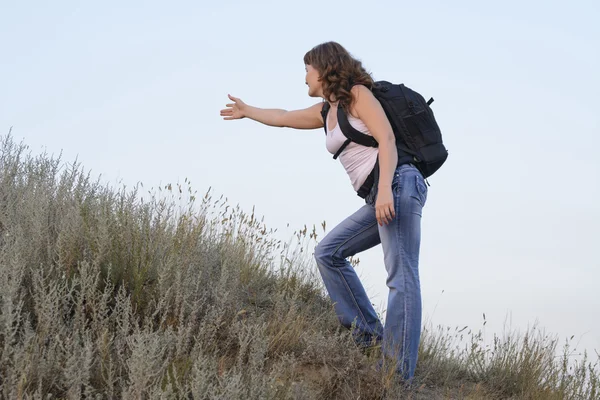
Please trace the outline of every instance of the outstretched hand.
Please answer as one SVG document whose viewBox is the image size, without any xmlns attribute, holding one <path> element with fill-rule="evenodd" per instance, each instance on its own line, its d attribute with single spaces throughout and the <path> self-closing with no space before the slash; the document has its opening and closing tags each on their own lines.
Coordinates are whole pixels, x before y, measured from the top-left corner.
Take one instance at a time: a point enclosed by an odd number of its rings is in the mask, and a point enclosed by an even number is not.
<svg viewBox="0 0 600 400">
<path fill-rule="evenodd" d="M 228 98 L 234 103 L 225 104 L 227 108 L 221 110 L 220 113 L 224 120 L 229 120 L 240 119 L 245 117 L 245 112 L 247 105 L 240 99 L 232 96 L 228 94 Z"/>
</svg>

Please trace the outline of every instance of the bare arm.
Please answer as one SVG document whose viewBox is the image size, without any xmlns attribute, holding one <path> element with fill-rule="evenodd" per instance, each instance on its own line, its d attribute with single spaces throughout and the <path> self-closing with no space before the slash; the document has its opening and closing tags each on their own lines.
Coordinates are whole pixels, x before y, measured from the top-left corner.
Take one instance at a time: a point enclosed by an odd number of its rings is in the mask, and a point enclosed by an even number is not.
<svg viewBox="0 0 600 400">
<path fill-rule="evenodd" d="M 369 89 L 362 85 L 357 85 L 351 88 L 356 100 L 353 109 L 361 120 L 365 123 L 370 132 L 377 141 L 379 145 L 379 178 L 376 211 L 377 218 L 380 224 L 385 223 L 395 216 L 391 186 L 393 176 L 398 160 L 397 150 L 393 130 L 385 113 L 381 105 Z"/>
<path fill-rule="evenodd" d="M 289 111 L 281 109 L 266 109 L 250 106 L 239 99 L 229 95 L 230 100 L 234 102 L 226 105 L 226 109 L 221 110 L 221 115 L 226 120 L 242 119 L 246 117 L 269 126 L 280 127 L 286 127 L 298 129 L 311 129 L 322 128 L 324 124 L 320 112 L 322 108 L 322 103 L 318 103 L 305 109 Z"/>
</svg>

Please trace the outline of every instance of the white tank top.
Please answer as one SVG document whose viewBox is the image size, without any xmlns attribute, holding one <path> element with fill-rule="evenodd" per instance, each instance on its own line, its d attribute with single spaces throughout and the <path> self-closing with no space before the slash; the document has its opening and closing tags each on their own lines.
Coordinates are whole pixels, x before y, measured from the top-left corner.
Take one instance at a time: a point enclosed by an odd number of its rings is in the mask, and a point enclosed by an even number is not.
<svg viewBox="0 0 600 400">
<path fill-rule="evenodd" d="M 338 158 L 348 174 L 353 188 L 357 191 L 362 185 L 372 170 L 376 162 L 378 152 L 378 148 L 370 147 L 351 142 L 342 152 Z M 326 148 L 331 154 L 335 154 L 347 139 L 342 132 L 338 124 L 331 131 L 327 125 Z M 361 120 L 348 114 L 348 120 L 351 126 L 364 134 L 371 135 L 367 127 Z"/>
</svg>

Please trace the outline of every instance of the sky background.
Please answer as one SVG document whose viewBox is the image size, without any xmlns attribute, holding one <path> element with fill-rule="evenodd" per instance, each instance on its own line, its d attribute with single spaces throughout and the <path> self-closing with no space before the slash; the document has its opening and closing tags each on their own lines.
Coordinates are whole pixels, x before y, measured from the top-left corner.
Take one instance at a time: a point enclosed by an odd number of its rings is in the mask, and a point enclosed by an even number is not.
<svg viewBox="0 0 600 400">
<path fill-rule="evenodd" d="M 257 107 L 293 109 L 308 107 L 319 100 L 307 96 L 302 55 L 315 45 L 332 39 L 341 43 L 378 79 L 401 82 L 436 101 L 432 105 L 450 155 L 442 169 L 429 179 L 431 185 L 422 220 L 421 277 L 425 320 L 437 325 L 481 328 L 485 312 L 487 336 L 502 332 L 508 318 L 511 327 L 522 330 L 535 323 L 563 339 L 574 335 L 580 350 L 600 350 L 600 73 L 600 3 L 596 1 L 506 1 L 494 4 L 478 2 L 326 2 L 309 0 L 287 4 L 279 1 L 173 2 L 11 2 L 0 0 L 0 132 L 5 135 L 12 126 L 14 138 L 29 145 L 33 152 L 63 153 L 63 160 L 71 162 L 77 158 L 93 176 L 101 176 L 104 182 L 132 186 L 141 181 L 148 188 L 191 179 L 193 189 L 204 194 L 209 188 L 248 211 L 254 208 L 281 240 L 291 239 L 293 230 L 325 221 L 329 229 L 362 206 L 343 168 L 326 150 L 323 129 L 300 131 L 265 126 L 250 120 L 223 121 L 218 112 L 228 103 L 228 92 Z M 381 245 L 359 255 L 358 271 L 378 311 L 385 308 L 387 293 Z"/>
</svg>

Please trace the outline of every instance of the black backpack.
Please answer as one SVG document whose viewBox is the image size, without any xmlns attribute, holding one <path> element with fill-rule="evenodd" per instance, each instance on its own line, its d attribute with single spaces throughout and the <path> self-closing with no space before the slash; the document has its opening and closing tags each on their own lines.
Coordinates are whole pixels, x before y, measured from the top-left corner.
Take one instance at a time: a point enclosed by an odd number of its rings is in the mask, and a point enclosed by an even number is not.
<svg viewBox="0 0 600 400">
<path fill-rule="evenodd" d="M 434 174 L 447 159 L 448 153 L 443 143 L 441 133 L 430 105 L 433 101 L 432 97 L 427 103 L 421 95 L 402 84 L 395 84 L 385 81 L 377 81 L 371 91 L 381 104 L 389 120 L 395 135 L 398 152 L 398 164 L 411 163 L 417 167 L 425 178 Z M 347 139 L 332 158 L 337 158 L 350 142 L 372 147 L 378 147 L 378 143 L 373 137 L 362 133 L 351 126 L 345 113 L 342 108 L 338 107 L 337 117 L 340 128 Z M 365 198 L 371 190 L 372 186 L 378 182 L 379 166 L 377 161 L 373 170 L 357 193 L 360 197 Z M 326 119 L 330 107 L 329 103 L 325 101 L 321 113 L 326 134 Z"/>
</svg>

